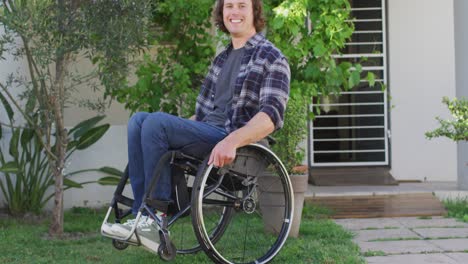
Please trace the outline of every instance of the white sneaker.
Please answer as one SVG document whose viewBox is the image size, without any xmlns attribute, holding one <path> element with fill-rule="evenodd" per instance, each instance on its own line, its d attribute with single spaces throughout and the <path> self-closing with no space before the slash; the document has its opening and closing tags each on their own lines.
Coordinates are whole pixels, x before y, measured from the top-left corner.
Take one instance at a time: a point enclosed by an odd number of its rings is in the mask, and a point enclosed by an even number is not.
<svg viewBox="0 0 468 264">
<path fill-rule="evenodd" d="M 149 217 L 143 223 L 141 220 L 139 224 L 138 224 L 136 232 L 138 233 L 141 243 L 144 247 L 156 253 L 158 252 L 158 250 L 160 242 L 159 235 L 159 227 L 155 221 Z"/>
<path fill-rule="evenodd" d="M 106 223 L 101 226 L 101 232 L 108 235 L 118 237 L 123 239 L 129 235 L 130 234 L 130 230 L 126 231 L 128 230 L 122 228 L 118 228 L 123 225 L 121 224 L 116 223 L 112 224 Z M 137 242 L 136 236 L 134 235 L 128 240 L 132 242 Z"/>
<path fill-rule="evenodd" d="M 115 235 L 116 235 L 112 230 L 112 224 L 107 223 L 103 223 L 101 227 L 101 232 L 106 234 L 114 236 Z"/>
<path fill-rule="evenodd" d="M 136 219 L 130 219 L 125 222 L 125 223 L 121 224 L 117 223 L 110 225 L 110 232 L 106 232 L 114 235 L 120 237 L 124 238 L 130 235 L 131 229 L 132 231 L 134 224 L 135 226 Z M 139 225 L 142 223 L 147 221 L 147 216 L 141 216 L 140 218 Z M 137 242 L 137 239 L 135 234 L 133 234 L 130 238 L 129 240 L 133 242 Z"/>
<path fill-rule="evenodd" d="M 141 244 L 152 251 L 157 253 L 159 245 L 159 227 L 152 218 L 145 216 L 141 216 L 135 231 L 138 235 L 140 239 Z M 136 219 L 129 219 L 126 223 L 122 224 L 113 224 L 111 227 L 111 233 L 116 234 L 120 237 L 127 237 L 135 225 Z M 133 242 L 137 242 L 136 234 L 133 234 L 129 240 Z"/>
</svg>

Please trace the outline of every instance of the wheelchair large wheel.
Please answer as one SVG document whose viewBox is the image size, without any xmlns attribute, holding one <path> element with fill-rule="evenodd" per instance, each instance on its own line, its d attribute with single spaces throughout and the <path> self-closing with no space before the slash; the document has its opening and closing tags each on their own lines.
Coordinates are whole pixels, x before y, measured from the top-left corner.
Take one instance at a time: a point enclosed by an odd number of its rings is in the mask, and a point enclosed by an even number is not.
<svg viewBox="0 0 468 264">
<path fill-rule="evenodd" d="M 178 218 L 177 220 L 169 229 L 171 233 L 171 239 L 173 243 L 177 246 L 177 254 L 193 254 L 203 249 L 200 246 L 193 227 L 191 219 L 190 216 Z M 229 222 L 233 213 L 233 208 L 225 207 L 219 207 L 214 209 L 208 221 L 210 223 L 206 233 L 210 234 L 211 241 L 215 241 L 221 237 Z"/>
<path fill-rule="evenodd" d="M 219 169 L 204 164 L 195 181 L 192 196 L 192 221 L 195 232 L 201 246 L 207 255 L 216 263 L 267 263 L 275 257 L 287 239 L 292 222 L 293 204 L 293 192 L 290 180 L 286 170 L 275 154 L 261 145 L 251 144 L 238 150 L 236 159 L 232 165 Z M 213 238 L 210 234 L 211 226 L 217 225 L 211 220 L 215 211 L 227 208 L 232 209 L 232 215 L 228 225 L 220 236 Z"/>
</svg>

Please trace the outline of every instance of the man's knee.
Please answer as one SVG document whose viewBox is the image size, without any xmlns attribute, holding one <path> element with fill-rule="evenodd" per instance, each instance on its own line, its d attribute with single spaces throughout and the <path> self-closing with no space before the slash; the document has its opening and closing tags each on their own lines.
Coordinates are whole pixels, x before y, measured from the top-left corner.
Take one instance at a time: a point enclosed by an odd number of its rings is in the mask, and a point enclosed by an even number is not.
<svg viewBox="0 0 468 264">
<path fill-rule="evenodd" d="M 145 119 L 141 126 L 142 126 L 142 130 L 150 132 L 156 132 L 164 130 L 168 125 L 170 125 L 171 120 L 170 119 L 175 117 L 171 115 L 163 112 L 155 112 L 150 114 L 145 118 Z"/>
<path fill-rule="evenodd" d="M 148 117 L 149 113 L 145 112 L 137 112 L 131 116 L 128 122 L 128 128 L 130 129 L 139 128 L 147 117 Z"/>
</svg>

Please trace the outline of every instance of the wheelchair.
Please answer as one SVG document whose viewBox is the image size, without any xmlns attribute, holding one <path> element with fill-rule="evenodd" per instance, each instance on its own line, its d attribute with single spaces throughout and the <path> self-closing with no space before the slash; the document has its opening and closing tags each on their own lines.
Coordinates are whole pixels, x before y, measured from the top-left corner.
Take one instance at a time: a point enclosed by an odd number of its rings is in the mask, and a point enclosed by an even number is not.
<svg viewBox="0 0 468 264">
<path fill-rule="evenodd" d="M 209 156 L 203 159 L 186 154 L 182 151 L 169 151 L 160 160 L 155 169 L 152 182 L 146 192 L 141 206 L 135 220 L 137 224 L 144 213 L 156 220 L 152 223 L 158 225 L 160 248 L 151 250 L 157 252 L 161 259 L 167 261 L 173 260 L 177 254 L 191 254 L 202 250 L 214 263 L 268 263 L 277 255 L 287 239 L 293 219 L 293 191 L 289 176 L 284 166 L 277 156 L 268 148 L 267 144 L 253 143 L 238 149 L 234 162 L 229 165 L 219 168 L 207 164 Z M 107 224 L 111 221 L 118 223 L 131 214 L 132 199 L 122 194 L 128 180 L 128 169 L 126 169 L 116 189 L 103 223 Z M 173 201 L 168 203 L 150 199 L 150 195 L 154 189 L 164 164 L 171 163 L 173 185 Z M 101 231 L 103 236 L 110 237 L 115 248 L 122 251 L 130 245 L 141 246 L 135 224 L 127 237 L 112 236 Z M 154 213 L 154 208 L 167 211 L 167 216 L 160 217 Z M 129 241 L 134 234 L 137 238 L 137 242 Z"/>
</svg>

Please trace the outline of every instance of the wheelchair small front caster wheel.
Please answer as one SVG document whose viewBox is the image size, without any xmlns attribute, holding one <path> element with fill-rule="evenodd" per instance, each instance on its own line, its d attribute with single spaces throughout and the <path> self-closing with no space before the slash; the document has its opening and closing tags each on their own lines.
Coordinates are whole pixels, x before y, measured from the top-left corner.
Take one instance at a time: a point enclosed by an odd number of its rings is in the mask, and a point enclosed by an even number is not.
<svg viewBox="0 0 468 264">
<path fill-rule="evenodd" d="M 113 238 L 112 243 L 114 247 L 115 248 L 119 250 L 123 250 L 127 248 L 130 245 L 128 244 L 123 242 L 115 239 L 114 240 Z"/>
<path fill-rule="evenodd" d="M 176 254 L 176 250 L 175 245 L 171 242 L 168 243 L 170 244 L 162 243 L 160 244 L 158 248 L 158 253 L 161 259 L 165 261 L 171 261 L 175 258 Z"/>
</svg>

